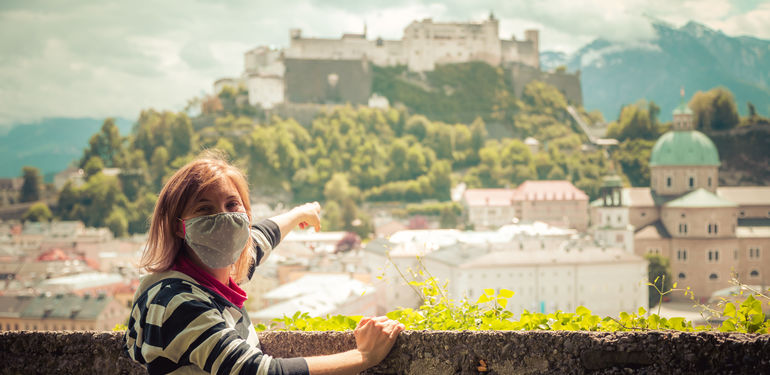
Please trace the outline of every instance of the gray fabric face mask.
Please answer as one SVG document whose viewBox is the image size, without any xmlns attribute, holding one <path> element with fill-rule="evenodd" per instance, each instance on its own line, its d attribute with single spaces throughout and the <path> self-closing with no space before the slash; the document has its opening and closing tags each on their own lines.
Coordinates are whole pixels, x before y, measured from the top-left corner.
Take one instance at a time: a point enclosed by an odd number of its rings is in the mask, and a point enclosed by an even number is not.
<svg viewBox="0 0 770 375">
<path fill-rule="evenodd" d="M 207 215 L 183 220 L 185 241 L 206 266 L 213 268 L 224 268 L 235 263 L 246 246 L 250 233 L 250 222 L 247 214 L 240 212 L 225 212 L 212 215 Z"/>
</svg>

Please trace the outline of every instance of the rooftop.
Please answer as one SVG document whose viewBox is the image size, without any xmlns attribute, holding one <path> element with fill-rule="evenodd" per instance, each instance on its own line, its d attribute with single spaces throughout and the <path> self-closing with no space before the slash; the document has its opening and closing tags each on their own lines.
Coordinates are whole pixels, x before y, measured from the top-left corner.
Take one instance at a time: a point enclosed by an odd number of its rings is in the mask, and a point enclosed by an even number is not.
<svg viewBox="0 0 770 375">
<path fill-rule="evenodd" d="M 733 207 L 737 207 L 737 204 L 719 197 L 707 190 L 701 188 L 684 195 L 665 204 L 664 207 L 691 208 L 712 208 Z"/>
<path fill-rule="evenodd" d="M 741 206 L 770 206 L 770 186 L 731 186 L 729 187 L 718 187 L 716 193 L 720 197 L 732 202 L 736 203 Z"/>
<path fill-rule="evenodd" d="M 460 268 L 516 267 L 542 265 L 565 265 L 588 264 L 598 264 L 607 263 L 611 264 L 624 263 L 642 263 L 646 261 L 637 255 L 618 249 L 603 249 L 595 247 L 588 247 L 584 248 L 572 248 L 568 251 L 561 250 L 557 251 L 499 251 L 476 257 L 471 261 L 464 264 Z"/>
</svg>

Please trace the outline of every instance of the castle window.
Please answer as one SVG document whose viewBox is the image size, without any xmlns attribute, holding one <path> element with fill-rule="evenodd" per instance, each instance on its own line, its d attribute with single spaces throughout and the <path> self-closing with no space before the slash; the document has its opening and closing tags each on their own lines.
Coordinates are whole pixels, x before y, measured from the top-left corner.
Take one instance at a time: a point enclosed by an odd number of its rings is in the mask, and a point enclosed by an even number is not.
<svg viewBox="0 0 770 375">
<path fill-rule="evenodd" d="M 708 177 L 708 186 L 711 187 L 712 185 L 712 178 L 710 177 Z"/>
<path fill-rule="evenodd" d="M 687 260 L 687 250 L 685 249 L 680 249 L 678 250 L 677 251 L 677 260 L 683 262 Z"/>
<path fill-rule="evenodd" d="M 693 177 L 689 177 L 689 187 L 693 187 L 694 185 L 694 179 Z"/>
<path fill-rule="evenodd" d="M 718 279 L 718 275 L 716 273 L 712 273 L 709 275 L 709 279 L 712 280 L 716 280 Z"/>
<path fill-rule="evenodd" d="M 750 276 L 753 278 L 758 278 L 759 276 L 759 271 L 755 270 L 753 270 L 750 272 Z"/>
<path fill-rule="evenodd" d="M 759 259 L 760 255 L 760 249 L 758 248 L 750 248 L 749 251 L 749 258 L 752 259 Z"/>
<path fill-rule="evenodd" d="M 680 272 L 678 275 L 678 278 L 681 279 L 685 279 L 686 277 L 685 273 Z"/>
<path fill-rule="evenodd" d="M 672 183 L 672 181 L 671 177 L 667 177 L 666 180 L 667 187 L 671 187 Z"/>
<path fill-rule="evenodd" d="M 683 223 L 682 223 L 680 224 L 679 225 L 679 233 L 682 234 L 687 234 L 687 224 Z"/>
</svg>

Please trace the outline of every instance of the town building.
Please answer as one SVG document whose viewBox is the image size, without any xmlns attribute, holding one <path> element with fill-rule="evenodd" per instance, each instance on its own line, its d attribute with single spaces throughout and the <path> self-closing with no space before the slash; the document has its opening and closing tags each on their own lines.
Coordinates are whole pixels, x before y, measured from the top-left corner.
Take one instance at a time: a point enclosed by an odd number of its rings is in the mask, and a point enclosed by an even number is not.
<svg viewBox="0 0 770 375">
<path fill-rule="evenodd" d="M 719 186 L 718 172 L 720 161 L 717 149 L 708 136 L 694 129 L 693 113 L 682 98 L 682 103 L 674 111 L 673 128 L 659 138 L 652 149 L 650 160 L 651 186 L 647 188 L 625 188 L 616 177 L 605 179 L 600 198 L 591 203 L 592 228 L 596 238 L 605 246 L 620 246 L 639 255 L 656 254 L 670 259 L 672 276 L 680 288 L 690 287 L 696 297 L 706 302 L 715 291 L 730 287 L 733 275 L 743 284 L 766 285 L 770 282 L 770 259 L 767 253 L 770 248 L 770 187 Z M 672 298 L 687 298 L 680 293 Z"/>
<path fill-rule="evenodd" d="M 274 319 L 292 315 L 298 311 L 308 314 L 313 317 L 332 315 L 363 315 L 368 316 L 375 315 L 376 302 L 378 298 L 375 288 L 368 284 L 349 274 L 329 274 L 309 273 L 294 281 L 281 285 L 262 296 L 266 303 L 267 307 L 258 311 L 250 313 L 250 317 L 255 324 L 260 322 L 267 325 Z"/>
<path fill-rule="evenodd" d="M 46 331 L 84 330 L 110 331 L 117 325 L 125 323 L 130 310 L 117 300 L 104 294 L 95 295 L 53 294 L 48 293 L 35 296 L 26 295 L 14 296 L 0 296 L 0 330 L 4 331 L 19 330 Z"/>
<path fill-rule="evenodd" d="M 373 285 L 383 294 L 378 303 L 378 313 L 384 313 L 399 307 L 417 307 L 420 303 L 420 294 L 407 282 L 435 275 L 442 284 L 447 281 L 451 297 L 457 299 L 467 297 L 475 301 L 483 288 L 507 288 L 520 294 L 510 305 L 512 310 L 549 311 L 573 309 L 582 304 L 617 314 L 621 305 L 630 309 L 646 305 L 647 292 L 645 283 L 647 262 L 640 257 L 616 248 L 601 248 L 591 240 L 583 238 L 573 229 L 557 228 L 541 222 L 506 225 L 494 231 L 422 230 L 407 230 L 396 233 L 388 239 L 380 238 L 369 242 L 363 250 L 365 255 L 364 270 L 378 276 Z M 532 273 L 541 270 L 547 273 L 541 277 Z M 564 281 L 568 270 L 571 278 Z M 574 282 L 580 282 L 569 287 Z"/>
<path fill-rule="evenodd" d="M 462 203 L 467 213 L 467 222 L 479 228 L 493 228 L 519 221 L 541 221 L 557 226 L 573 228 L 584 232 L 588 227 L 588 196 L 569 181 L 526 181 L 514 189 L 468 189 L 464 192 Z"/>
<path fill-rule="evenodd" d="M 557 311 L 574 311 L 579 306 L 589 307 L 594 314 L 616 316 L 622 311 L 633 311 L 648 304 L 647 261 L 638 256 L 619 249 L 600 248 L 592 243 L 567 242 L 558 248 L 549 251 L 509 249 L 489 252 L 477 245 L 456 245 L 445 247 L 426 256 L 424 262 L 427 269 L 440 280 L 451 280 L 448 286 L 449 298 L 458 299 L 465 298 L 474 303 L 485 289 L 493 288 L 497 294 L 502 288 L 514 291 L 514 296 L 508 300 L 508 309 L 516 313 L 526 310 L 534 312 L 551 313 Z"/>
</svg>

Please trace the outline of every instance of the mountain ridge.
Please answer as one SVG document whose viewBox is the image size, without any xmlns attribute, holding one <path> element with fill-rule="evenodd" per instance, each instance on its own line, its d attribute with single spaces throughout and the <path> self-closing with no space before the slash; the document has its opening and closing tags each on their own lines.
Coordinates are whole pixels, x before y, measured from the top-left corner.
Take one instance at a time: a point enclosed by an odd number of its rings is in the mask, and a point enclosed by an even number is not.
<svg viewBox="0 0 770 375">
<path fill-rule="evenodd" d="M 622 106 L 643 99 L 655 101 L 661 108 L 661 120 L 670 120 L 672 110 L 680 103 L 679 88 L 684 86 L 688 100 L 697 91 L 706 91 L 718 86 L 726 87 L 735 95 L 736 103 L 741 114 L 747 114 L 747 102 L 754 104 L 759 113 L 767 115 L 770 111 L 770 68 L 770 41 L 750 36 L 729 36 L 720 31 L 692 21 L 678 28 L 653 20 L 652 25 L 657 36 L 653 39 L 631 42 L 615 42 L 602 38 L 597 38 L 562 60 L 558 60 L 559 55 L 551 51 L 544 51 L 548 66 L 543 68 L 566 65 L 570 71 L 580 70 L 583 89 L 584 106 L 589 109 L 599 109 L 608 121 L 616 120 Z"/>
</svg>

